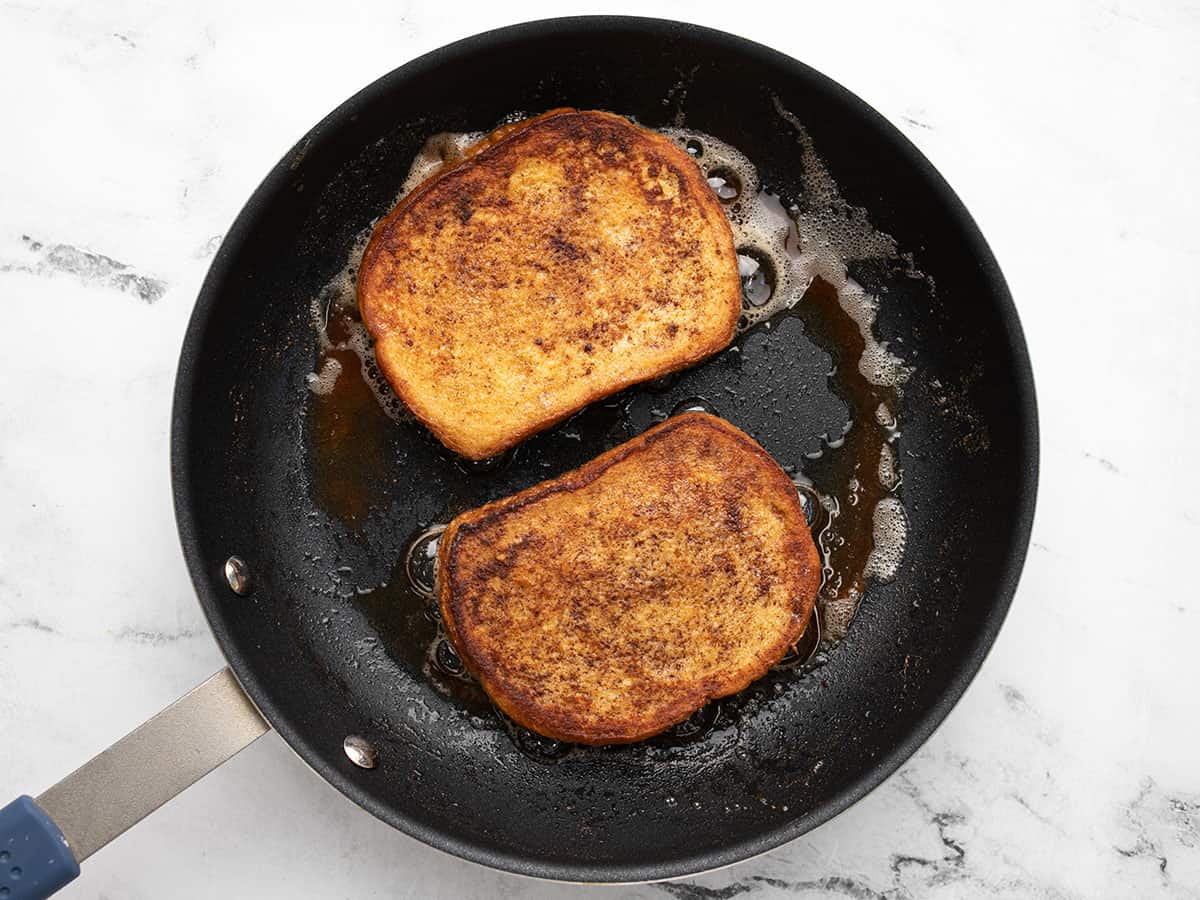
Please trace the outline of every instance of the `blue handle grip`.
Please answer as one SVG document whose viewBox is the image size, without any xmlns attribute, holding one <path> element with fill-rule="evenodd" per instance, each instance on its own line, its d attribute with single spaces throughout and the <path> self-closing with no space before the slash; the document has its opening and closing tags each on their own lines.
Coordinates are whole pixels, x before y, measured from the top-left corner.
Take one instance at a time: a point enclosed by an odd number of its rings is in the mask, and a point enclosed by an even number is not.
<svg viewBox="0 0 1200 900">
<path fill-rule="evenodd" d="M 45 900 L 79 875 L 80 869 L 62 833 L 49 816 L 28 796 L 22 796 L 0 810 L 0 900 Z"/>
</svg>

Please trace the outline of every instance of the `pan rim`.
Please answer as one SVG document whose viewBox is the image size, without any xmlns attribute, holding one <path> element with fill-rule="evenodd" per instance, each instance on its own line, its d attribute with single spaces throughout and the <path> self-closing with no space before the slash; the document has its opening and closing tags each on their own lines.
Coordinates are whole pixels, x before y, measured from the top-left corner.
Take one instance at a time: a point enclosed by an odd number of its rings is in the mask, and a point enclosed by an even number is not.
<svg viewBox="0 0 1200 900">
<path fill-rule="evenodd" d="M 826 76 L 784 53 L 726 32 L 689 23 L 650 17 L 597 15 L 541 19 L 503 27 L 461 39 L 410 60 L 355 93 L 313 127 L 279 161 L 250 196 L 230 228 L 199 292 L 183 341 L 173 396 L 170 446 L 173 501 L 182 550 L 193 583 L 214 637 L 250 699 L 299 757 L 331 785 L 368 812 L 423 843 L 475 863 L 516 874 L 563 882 L 637 883 L 687 877 L 744 861 L 788 843 L 835 817 L 884 782 L 932 736 L 971 684 L 995 641 L 1017 590 L 1029 544 L 1037 498 L 1039 459 L 1038 414 L 1031 362 L 1015 304 L 993 253 L 964 204 L 924 155 L 896 128 L 867 103 Z M 214 576 L 200 556 L 195 513 L 190 494 L 190 419 L 200 350 L 234 255 L 232 248 L 243 244 L 253 233 L 256 219 L 285 186 L 293 159 L 328 136 L 374 97 L 420 72 L 452 62 L 457 57 L 566 30 L 581 34 L 627 29 L 669 37 L 681 35 L 728 47 L 766 62 L 799 78 L 817 81 L 872 126 L 891 135 L 895 148 L 936 190 L 982 271 L 1005 327 L 1005 342 L 1015 371 L 1012 386 L 1023 432 L 1019 469 L 1023 474 L 1009 542 L 1009 553 L 991 605 L 953 677 L 943 685 L 939 696 L 918 716 L 904 739 L 875 761 L 837 795 L 778 826 L 710 851 L 679 855 L 649 864 L 567 862 L 532 859 L 451 835 L 379 802 L 345 773 L 323 763 L 316 747 L 281 713 L 268 687 L 259 681 L 233 643 L 220 610 Z"/>
</svg>

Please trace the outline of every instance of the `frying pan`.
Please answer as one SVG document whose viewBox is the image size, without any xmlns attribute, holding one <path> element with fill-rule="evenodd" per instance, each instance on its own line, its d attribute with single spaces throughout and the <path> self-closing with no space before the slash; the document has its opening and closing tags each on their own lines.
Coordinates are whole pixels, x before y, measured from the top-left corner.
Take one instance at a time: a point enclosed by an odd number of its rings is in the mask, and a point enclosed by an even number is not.
<svg viewBox="0 0 1200 900">
<path fill-rule="evenodd" d="M 996 262 L 966 210 L 925 158 L 877 113 L 835 83 L 788 57 L 728 34 L 671 21 L 586 16 L 536 22 L 475 36 L 410 62 L 361 91 L 313 128 L 267 176 L 230 229 L 200 293 L 182 349 L 173 408 L 172 473 L 179 534 L 196 592 L 230 667 L 36 799 L 22 798 L 0 811 L 0 884 L 12 898 L 45 896 L 78 874 L 78 862 L 272 726 L 317 774 L 365 809 L 409 835 L 469 860 L 517 873 L 572 881 L 625 882 L 677 877 L 743 860 L 805 833 L 864 796 L 916 750 L 960 698 L 998 632 L 1016 586 L 1031 526 L 1036 489 L 1037 429 L 1032 374 L 1016 312 Z M 757 438 L 782 464 L 799 466 L 846 409 L 829 385 L 838 350 L 807 339 L 802 323 L 786 321 L 739 338 L 739 361 L 725 354 L 667 384 L 636 389 L 527 442 L 505 466 L 468 469 L 410 421 L 359 433 L 345 420 L 346 465 L 329 467 L 306 378 L 318 362 L 310 303 L 340 269 L 359 234 L 390 207 L 415 151 L 433 132 L 489 129 L 515 112 L 533 113 L 560 106 L 614 110 L 652 127 L 679 122 L 730 141 L 751 157 L 771 190 L 795 203 L 805 198 L 796 131 L 779 113 L 793 111 L 847 201 L 911 255 L 908 274 L 880 258 L 852 260 L 850 273 L 883 300 L 873 329 L 913 367 L 899 407 L 907 547 L 895 580 L 871 585 L 847 634 L 816 667 L 773 672 L 730 704 L 699 740 L 656 740 L 614 748 L 561 748 L 513 731 L 468 691 L 447 690 L 414 645 L 434 631 L 420 604 L 388 588 L 414 534 L 449 515 L 570 469 L 651 423 L 657 410 L 694 396 L 713 398 L 719 413 Z"/>
</svg>

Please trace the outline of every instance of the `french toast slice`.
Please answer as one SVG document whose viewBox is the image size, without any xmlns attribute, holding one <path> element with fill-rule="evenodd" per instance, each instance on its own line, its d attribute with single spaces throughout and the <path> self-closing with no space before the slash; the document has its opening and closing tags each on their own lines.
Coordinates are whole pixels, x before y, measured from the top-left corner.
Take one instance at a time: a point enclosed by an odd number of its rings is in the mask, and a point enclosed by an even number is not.
<svg viewBox="0 0 1200 900">
<path fill-rule="evenodd" d="M 554 739 L 596 745 L 634 742 L 656 734 L 685 719 L 711 699 L 732 695 L 763 675 L 800 638 L 810 618 L 820 579 L 821 564 L 793 482 L 755 441 L 726 421 L 701 412 L 675 416 L 571 472 L 456 517 L 444 532 L 438 550 L 438 595 L 443 621 L 454 648 L 497 706 L 518 724 Z"/>
<path fill-rule="evenodd" d="M 691 366 L 730 343 L 741 311 L 741 288 L 731 229 L 718 200 L 689 154 L 665 137 L 611 113 L 562 109 L 498 130 L 413 189 L 375 228 L 360 265 L 357 287 L 360 312 L 372 336 L 380 368 L 402 401 L 449 449 L 474 460 L 492 457 L 603 397 L 631 385 Z"/>
</svg>

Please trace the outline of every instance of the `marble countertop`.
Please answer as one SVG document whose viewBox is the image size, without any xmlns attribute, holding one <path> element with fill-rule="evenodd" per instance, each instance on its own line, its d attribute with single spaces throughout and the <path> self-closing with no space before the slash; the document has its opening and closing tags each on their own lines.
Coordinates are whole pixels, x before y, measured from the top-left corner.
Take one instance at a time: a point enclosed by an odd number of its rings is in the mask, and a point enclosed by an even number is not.
<svg viewBox="0 0 1200 900">
<path fill-rule="evenodd" d="M 743 33 L 812 64 L 871 102 L 927 153 L 972 210 L 1010 280 L 1035 362 L 1042 422 L 1042 487 L 1030 558 L 1008 622 L 976 681 L 935 736 L 889 781 L 838 819 L 762 858 L 687 882 L 609 889 L 607 896 L 693 900 L 811 897 L 1200 897 L 1200 597 L 1186 565 L 1200 539 L 1200 482 L 1192 468 L 1200 432 L 1200 297 L 1196 224 L 1200 217 L 1200 7 L 1192 0 L 1110 0 L 1096 4 L 907 4 L 597 3 L 585 10 L 548 2 L 513 4 L 403 2 L 78 4 L 8 0 L 0 4 L 0 88 L 6 125 L 0 148 L 0 307 L 6 327 L 0 390 L 0 794 L 36 793 L 218 668 L 223 660 L 201 617 L 177 544 L 169 492 L 168 425 L 175 362 L 191 305 L 220 237 L 262 175 L 310 125 L 361 86 L 413 56 L 469 33 L 523 19 L 575 12 L 632 12 L 687 19 Z M 64 895 L 77 898 L 256 897 L 562 898 L 605 892 L 504 876 L 432 850 L 374 820 L 313 776 L 272 733 L 92 859 Z"/>
</svg>

